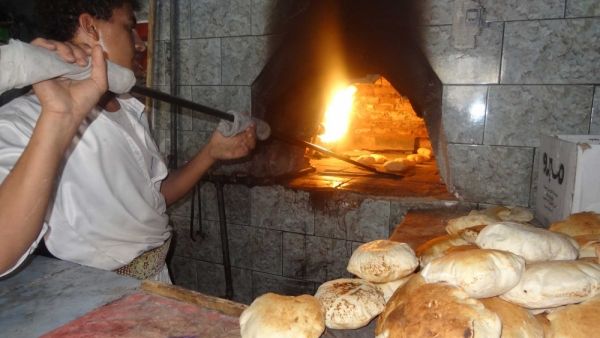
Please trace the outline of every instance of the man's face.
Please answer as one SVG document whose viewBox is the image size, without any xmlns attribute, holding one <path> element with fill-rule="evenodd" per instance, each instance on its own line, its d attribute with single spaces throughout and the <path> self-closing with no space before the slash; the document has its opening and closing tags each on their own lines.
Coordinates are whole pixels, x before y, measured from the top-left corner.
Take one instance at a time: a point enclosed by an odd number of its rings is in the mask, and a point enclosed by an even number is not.
<svg viewBox="0 0 600 338">
<path fill-rule="evenodd" d="M 99 36 L 99 42 L 103 48 L 108 59 L 112 62 L 135 71 L 139 65 L 135 65 L 135 56 L 136 52 L 141 52 L 145 50 L 145 44 L 140 38 L 135 30 L 136 20 L 132 8 L 127 4 L 122 7 L 114 9 L 112 16 L 108 21 L 100 20 L 96 24 Z"/>
</svg>

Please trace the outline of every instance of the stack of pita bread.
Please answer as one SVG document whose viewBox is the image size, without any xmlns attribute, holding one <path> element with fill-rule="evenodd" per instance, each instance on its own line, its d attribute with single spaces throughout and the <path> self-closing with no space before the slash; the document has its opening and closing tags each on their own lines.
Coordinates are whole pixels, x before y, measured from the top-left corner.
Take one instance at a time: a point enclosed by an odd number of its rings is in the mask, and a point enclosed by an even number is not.
<svg viewBox="0 0 600 338">
<path fill-rule="evenodd" d="M 406 244 L 385 240 L 369 242 L 355 249 L 346 269 L 357 277 L 330 281 L 321 285 L 314 296 L 291 297 L 272 295 L 258 297 L 241 317 L 242 337 L 267 337 L 319 337 L 325 326 L 334 329 L 354 329 L 364 326 L 379 315 L 375 332 L 377 338 L 412 337 L 502 337 L 506 338 L 555 337 L 594 337 L 600 330 L 600 220 L 600 215 L 588 212 L 574 215 L 545 229 L 537 228 L 528 223 L 534 219 L 532 213 L 526 209 L 515 207 L 494 207 L 448 221 L 447 234 L 424 243 L 414 251 Z"/>
<path fill-rule="evenodd" d="M 534 218 L 528 210 L 520 208 L 494 207 L 481 211 L 476 211 L 448 222 L 446 229 L 449 234 L 426 242 L 415 250 L 421 262 L 421 271 L 395 292 L 377 322 L 376 334 L 378 338 L 409 337 L 588 337 L 597 336 L 600 329 L 600 269 L 598 254 L 600 250 L 600 215 L 588 212 L 573 215 L 564 221 L 551 225 L 549 230 L 537 228 L 528 223 Z"/>
</svg>

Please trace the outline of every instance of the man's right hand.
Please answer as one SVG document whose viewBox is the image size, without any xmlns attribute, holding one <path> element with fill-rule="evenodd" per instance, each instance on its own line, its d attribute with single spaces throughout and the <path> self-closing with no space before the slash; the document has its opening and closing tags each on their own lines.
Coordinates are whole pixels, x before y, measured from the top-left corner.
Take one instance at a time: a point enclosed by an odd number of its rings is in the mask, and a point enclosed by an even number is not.
<svg viewBox="0 0 600 338">
<path fill-rule="evenodd" d="M 38 97 L 42 106 L 42 114 L 58 114 L 77 127 L 85 117 L 98 102 L 102 95 L 107 91 L 108 87 L 106 68 L 106 62 L 104 58 L 103 52 L 100 46 L 95 46 L 91 52 L 92 58 L 92 68 L 91 77 L 87 79 L 79 81 L 71 80 L 62 78 L 43 81 L 33 85 L 34 92 Z"/>
</svg>

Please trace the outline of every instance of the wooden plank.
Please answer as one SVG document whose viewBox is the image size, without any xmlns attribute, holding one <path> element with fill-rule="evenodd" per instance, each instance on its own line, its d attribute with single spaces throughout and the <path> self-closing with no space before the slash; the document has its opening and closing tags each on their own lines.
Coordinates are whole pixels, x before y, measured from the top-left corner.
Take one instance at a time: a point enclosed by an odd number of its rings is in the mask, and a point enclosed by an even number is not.
<svg viewBox="0 0 600 338">
<path fill-rule="evenodd" d="M 230 316 L 239 317 L 241 314 L 247 307 L 246 305 L 234 302 L 224 299 L 210 296 L 197 292 L 189 290 L 176 286 L 153 281 L 142 281 L 141 289 L 146 292 L 181 301 L 201 306 L 205 308 L 214 310 Z"/>
</svg>

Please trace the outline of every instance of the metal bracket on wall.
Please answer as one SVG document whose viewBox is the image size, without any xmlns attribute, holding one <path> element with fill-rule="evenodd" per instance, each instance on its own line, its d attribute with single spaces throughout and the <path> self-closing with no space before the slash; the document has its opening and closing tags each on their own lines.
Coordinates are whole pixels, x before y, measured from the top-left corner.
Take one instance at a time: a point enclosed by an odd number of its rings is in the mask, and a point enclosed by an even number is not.
<svg viewBox="0 0 600 338">
<path fill-rule="evenodd" d="M 462 49 L 471 49 L 476 47 L 476 36 L 480 33 L 480 29 L 484 21 L 485 9 L 478 0 L 454 0 L 452 31 L 452 43 L 455 48 Z"/>
</svg>

